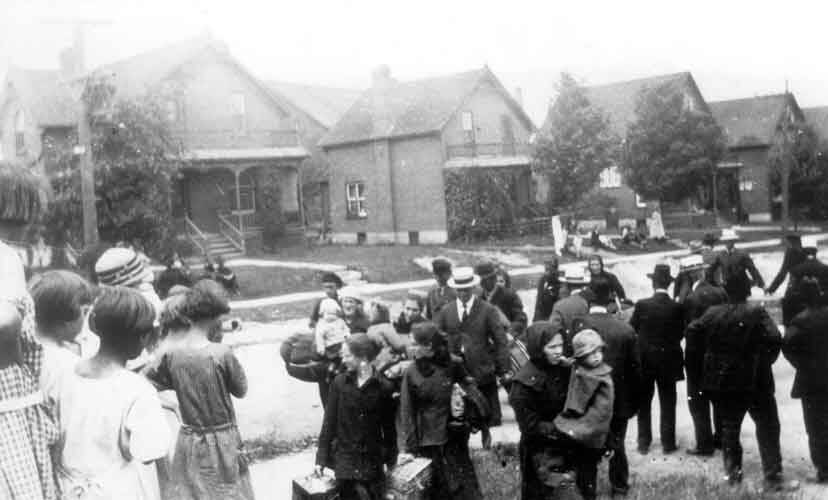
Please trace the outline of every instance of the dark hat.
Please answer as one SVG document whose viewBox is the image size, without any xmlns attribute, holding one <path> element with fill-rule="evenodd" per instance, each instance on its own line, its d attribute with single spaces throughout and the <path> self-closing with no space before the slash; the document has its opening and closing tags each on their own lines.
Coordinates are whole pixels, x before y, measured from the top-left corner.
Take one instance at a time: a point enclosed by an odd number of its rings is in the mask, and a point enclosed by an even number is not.
<svg viewBox="0 0 828 500">
<path fill-rule="evenodd" d="M 372 361 L 376 358 L 382 348 L 377 341 L 365 333 L 357 333 L 347 337 L 345 341 L 351 353 L 356 357 Z"/>
<path fill-rule="evenodd" d="M 702 243 L 706 245 L 712 245 L 716 243 L 719 239 L 717 235 L 715 233 L 709 232 L 705 233 L 702 239 Z"/>
<path fill-rule="evenodd" d="M 327 271 L 322 273 L 320 282 L 325 283 L 334 283 L 337 288 L 340 288 L 344 286 L 344 282 L 336 273 Z"/>
<path fill-rule="evenodd" d="M 450 261 L 445 258 L 441 257 L 437 257 L 431 262 L 433 274 L 450 273 L 452 269 L 452 265 Z"/>
<path fill-rule="evenodd" d="M 801 242 L 801 234 L 797 232 L 788 232 L 785 236 L 786 239 L 790 241 L 796 241 Z"/>
<path fill-rule="evenodd" d="M 492 276 L 496 274 L 496 269 L 495 265 L 491 262 L 481 262 L 475 266 L 474 271 L 481 279 L 484 279 Z"/>
<path fill-rule="evenodd" d="M 671 270 L 669 265 L 665 264 L 656 264 L 652 273 L 649 273 L 646 275 L 654 281 L 658 281 L 659 283 L 663 283 L 670 284 L 674 279 L 671 274 Z"/>
</svg>

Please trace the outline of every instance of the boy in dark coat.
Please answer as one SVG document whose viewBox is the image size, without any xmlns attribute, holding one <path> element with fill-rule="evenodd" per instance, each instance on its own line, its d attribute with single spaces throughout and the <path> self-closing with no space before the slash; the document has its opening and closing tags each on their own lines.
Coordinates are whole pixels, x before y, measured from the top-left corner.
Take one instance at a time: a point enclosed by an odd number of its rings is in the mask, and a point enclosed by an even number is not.
<svg viewBox="0 0 828 500">
<path fill-rule="evenodd" d="M 485 262 L 475 266 L 475 272 L 480 278 L 480 283 L 482 290 L 480 298 L 500 309 L 511 324 L 511 331 L 516 335 L 520 335 L 525 329 L 527 325 L 527 317 L 524 312 L 522 303 L 516 292 L 508 288 L 501 287 L 497 283 L 497 270 L 493 263 Z"/>
<path fill-rule="evenodd" d="M 551 315 L 554 305 L 560 297 L 560 291 L 561 285 L 558 272 L 558 261 L 555 256 L 545 261 L 545 273 L 539 278 L 537 286 L 536 303 L 533 321 L 547 321 Z"/>
<path fill-rule="evenodd" d="M 456 300 L 456 292 L 447 284 L 452 275 L 452 267 L 451 262 L 444 258 L 439 257 L 432 260 L 432 269 L 436 283 L 429 291 L 426 299 L 425 310 L 425 315 L 426 319 L 433 320 L 441 308 L 446 304 Z"/>
<path fill-rule="evenodd" d="M 653 297 L 637 301 L 630 323 L 637 333 L 641 351 L 643 379 L 641 405 L 638 417 L 638 449 L 640 453 L 647 453 L 652 442 L 651 405 L 656 386 L 658 390 L 660 410 L 660 435 L 663 452 L 668 455 L 676 450 L 675 426 L 677 397 L 676 392 L 676 382 L 684 379 L 681 341 L 683 337 L 683 313 L 681 305 L 671 299 L 667 290 L 673 280 L 668 264 L 657 264 L 650 276 L 654 292 Z"/>
<path fill-rule="evenodd" d="M 738 302 L 746 301 L 751 294 L 751 287 L 756 286 L 764 289 L 764 281 L 749 254 L 739 250 L 735 249 L 735 244 L 740 238 L 733 229 L 725 229 L 722 233 L 721 241 L 725 244 L 726 250 L 718 254 L 709 271 L 714 274 L 721 271 L 722 277 L 722 285 L 731 300 Z"/>
</svg>

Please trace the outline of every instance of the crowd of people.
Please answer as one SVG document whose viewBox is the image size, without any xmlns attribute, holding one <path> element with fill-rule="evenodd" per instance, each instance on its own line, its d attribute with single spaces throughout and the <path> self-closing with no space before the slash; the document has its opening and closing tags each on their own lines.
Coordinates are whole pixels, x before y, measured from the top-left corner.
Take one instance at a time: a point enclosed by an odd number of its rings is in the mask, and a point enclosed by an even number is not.
<svg viewBox="0 0 828 500">
<path fill-rule="evenodd" d="M 341 499 L 380 499 L 387 471 L 415 456 L 430 458 L 433 481 L 426 495 L 435 499 L 474 499 L 483 497 L 470 455 L 469 438 L 479 431 L 483 448 L 491 447 L 491 428 L 501 425 L 500 387 L 506 390 L 521 434 L 519 450 L 523 499 L 557 498 L 564 490 L 588 499 L 596 499 L 598 464 L 607 457 L 612 496 L 624 497 L 631 488 L 625 441 L 630 420 L 637 419 L 637 452 L 650 454 L 653 443 L 651 404 L 657 393 L 660 407 L 659 435 L 662 454 L 679 451 L 676 433 L 677 382 L 686 378 L 689 410 L 695 429 L 695 446 L 686 450 L 689 455 L 710 457 L 720 448 L 728 485 L 742 482 L 741 428 L 746 413 L 755 421 L 766 490 L 787 491 L 799 486 L 782 475 L 779 419 L 771 367 L 782 351 L 797 371 L 792 397 L 801 398 L 817 483 L 828 481 L 828 384 L 820 374 L 828 362 L 828 344 L 821 338 L 828 318 L 824 290 L 828 283 L 828 267 L 816 259 L 816 244 L 803 246 L 799 235 L 790 234 L 781 271 L 767 288 L 750 255 L 734 248 L 739 235 L 727 229 L 719 237 L 709 235 L 680 260 L 677 277 L 668 264 L 657 264 L 649 275 L 653 295 L 632 303 L 618 277 L 605 269 L 600 255 L 590 256 L 586 270 L 569 265 L 561 272 L 556 258 L 549 259 L 537 286 L 535 309 L 531 323 L 505 272 L 489 262 L 455 269 L 442 257 L 431 262 L 436 284 L 425 294 L 410 291 L 399 319 L 391 322 L 387 306 L 377 299 L 367 302 L 331 272 L 323 278 L 326 296 L 313 311 L 310 326 L 316 334 L 297 334 L 282 345 L 281 354 L 290 375 L 317 384 L 325 412 L 316 461 L 318 474 L 327 468 L 334 471 Z M 790 275 L 783 303 L 785 338 L 760 302 L 746 302 L 754 286 L 771 293 Z M 726 250 L 713 250 L 720 240 Z"/>
</svg>

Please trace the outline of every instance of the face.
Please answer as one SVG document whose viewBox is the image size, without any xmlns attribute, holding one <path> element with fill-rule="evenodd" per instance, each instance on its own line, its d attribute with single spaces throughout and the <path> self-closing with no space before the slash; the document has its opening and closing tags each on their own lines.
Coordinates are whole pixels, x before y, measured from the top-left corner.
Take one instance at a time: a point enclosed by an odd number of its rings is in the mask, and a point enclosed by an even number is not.
<svg viewBox="0 0 828 500">
<path fill-rule="evenodd" d="M 421 314 L 421 310 L 419 305 L 416 300 L 411 299 L 407 299 L 404 304 L 404 308 L 403 310 L 405 317 L 408 321 L 411 321 L 419 318 Z"/>
<path fill-rule="evenodd" d="M 550 279 L 556 277 L 558 273 L 558 265 L 557 260 L 553 262 L 547 262 L 545 265 L 545 273 L 546 277 Z"/>
<path fill-rule="evenodd" d="M 457 296 L 460 300 L 461 302 L 466 303 L 471 299 L 472 293 L 472 288 L 466 288 L 462 289 L 458 289 L 456 290 Z"/>
<path fill-rule="evenodd" d="M 566 283 L 562 283 L 559 289 L 559 292 L 560 298 L 564 298 L 570 296 L 571 294 L 571 289 L 570 285 Z"/>
<path fill-rule="evenodd" d="M 589 269 L 592 274 L 596 274 L 601 272 L 602 268 L 600 261 L 596 259 L 590 259 L 589 264 Z"/>
<path fill-rule="evenodd" d="M 481 279 L 481 285 L 485 290 L 490 291 L 494 288 L 497 282 L 497 277 L 498 276 L 494 275 Z"/>
<path fill-rule="evenodd" d="M 499 275 L 496 275 L 496 285 L 502 288 L 506 288 L 506 280 L 505 275 L 501 274 L 497 274 Z"/>
<path fill-rule="evenodd" d="M 328 298 L 336 298 L 337 292 L 337 288 L 335 283 L 329 282 L 323 282 L 322 286 L 325 293 Z"/>
<path fill-rule="evenodd" d="M 351 298 L 343 298 L 342 301 L 342 306 L 343 314 L 348 317 L 353 316 L 356 312 L 359 306 L 359 302 Z"/>
<path fill-rule="evenodd" d="M 588 355 L 583 359 L 583 364 L 591 368 L 597 367 L 599 365 L 603 362 L 603 349 L 599 348 L 594 351 Z"/>
<path fill-rule="evenodd" d="M 558 365 L 561 361 L 564 351 L 562 335 L 557 334 L 544 346 L 543 351 L 548 363 L 554 365 Z"/>
<path fill-rule="evenodd" d="M 345 367 L 350 371 L 356 371 L 360 364 L 362 360 L 353 355 L 348 346 L 347 342 L 342 344 L 341 351 L 342 362 Z"/>
<path fill-rule="evenodd" d="M 444 286 L 447 284 L 448 280 L 451 276 L 451 272 L 440 272 L 442 273 L 437 273 L 434 275 L 437 282 L 440 286 Z"/>
<path fill-rule="evenodd" d="M 727 241 L 726 243 L 725 241 L 725 246 L 729 251 L 733 249 L 735 245 L 735 241 Z"/>
</svg>

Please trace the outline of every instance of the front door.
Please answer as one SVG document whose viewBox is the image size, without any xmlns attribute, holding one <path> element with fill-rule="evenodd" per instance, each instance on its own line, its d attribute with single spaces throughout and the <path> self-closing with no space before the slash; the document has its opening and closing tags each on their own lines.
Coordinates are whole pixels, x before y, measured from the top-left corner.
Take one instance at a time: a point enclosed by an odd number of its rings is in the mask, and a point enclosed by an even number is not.
<svg viewBox="0 0 828 500">
<path fill-rule="evenodd" d="M 216 233 L 219 229 L 217 215 L 219 211 L 228 212 L 232 209 L 229 201 L 230 197 L 235 194 L 235 181 L 233 173 L 228 170 L 220 169 L 213 169 L 208 171 L 187 171 L 189 194 L 189 214 L 194 223 L 203 231 Z"/>
</svg>

